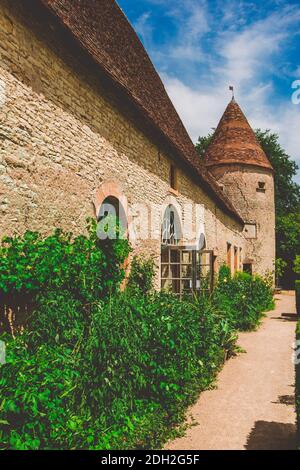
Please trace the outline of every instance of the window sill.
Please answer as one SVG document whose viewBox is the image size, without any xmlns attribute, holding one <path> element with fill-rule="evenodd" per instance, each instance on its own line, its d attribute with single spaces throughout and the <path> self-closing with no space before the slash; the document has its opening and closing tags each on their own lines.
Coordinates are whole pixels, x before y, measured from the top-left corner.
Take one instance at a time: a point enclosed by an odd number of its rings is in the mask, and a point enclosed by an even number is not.
<svg viewBox="0 0 300 470">
<path fill-rule="evenodd" d="M 178 195 L 180 194 L 178 190 L 176 190 L 171 187 L 169 187 L 168 190 L 168 192 L 176 196 L 180 196 Z"/>
</svg>

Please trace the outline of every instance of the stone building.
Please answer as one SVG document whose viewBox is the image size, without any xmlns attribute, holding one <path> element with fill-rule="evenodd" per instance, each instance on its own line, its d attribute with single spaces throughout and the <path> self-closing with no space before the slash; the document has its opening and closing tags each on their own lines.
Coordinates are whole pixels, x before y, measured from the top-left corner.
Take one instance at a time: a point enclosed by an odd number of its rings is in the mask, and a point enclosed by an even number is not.
<svg viewBox="0 0 300 470">
<path fill-rule="evenodd" d="M 247 271 L 254 271 L 262 274 L 268 270 L 272 270 L 272 264 L 275 258 L 275 243 L 274 239 L 275 223 L 275 210 L 273 169 L 269 161 L 241 109 L 233 98 L 229 104 L 217 128 L 212 142 L 209 147 L 205 156 L 206 166 L 222 187 L 224 191 L 241 215 L 245 223 L 244 230 L 244 235 L 247 241 L 245 255 L 243 262 L 243 269 Z"/>
<path fill-rule="evenodd" d="M 220 264 L 227 262 L 232 270 L 251 269 L 261 273 L 274 268 L 274 202 L 272 169 L 236 103 L 230 103 L 203 164 L 139 38 L 114 0 L 0 0 L 0 234 L 24 233 L 27 229 L 49 233 L 57 226 L 77 234 L 85 231 L 86 217 L 91 216 L 101 220 L 111 206 L 119 216 L 136 253 L 154 257 L 157 265 L 157 286 L 171 286 L 176 293 L 199 288 L 204 275 L 212 276 Z"/>
</svg>

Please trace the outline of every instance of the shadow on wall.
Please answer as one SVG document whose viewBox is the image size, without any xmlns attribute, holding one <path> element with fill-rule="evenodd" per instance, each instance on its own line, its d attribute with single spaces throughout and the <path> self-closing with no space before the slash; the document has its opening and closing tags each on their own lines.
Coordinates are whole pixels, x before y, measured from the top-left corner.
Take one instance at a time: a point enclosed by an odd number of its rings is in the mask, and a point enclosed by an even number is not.
<svg viewBox="0 0 300 470">
<path fill-rule="evenodd" d="M 245 447 L 246 450 L 296 450 L 297 447 L 296 442 L 296 425 L 292 424 L 272 422 L 262 421 L 257 421 L 248 437 L 247 443 Z"/>
</svg>

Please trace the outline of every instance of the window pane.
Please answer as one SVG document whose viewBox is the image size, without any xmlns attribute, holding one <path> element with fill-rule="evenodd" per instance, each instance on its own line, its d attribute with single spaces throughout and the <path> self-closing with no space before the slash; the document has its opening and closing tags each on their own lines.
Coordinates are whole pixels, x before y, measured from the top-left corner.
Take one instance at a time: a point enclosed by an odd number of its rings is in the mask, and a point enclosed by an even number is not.
<svg viewBox="0 0 300 470">
<path fill-rule="evenodd" d="M 163 279 L 161 281 L 161 288 L 166 290 L 170 290 L 172 286 L 172 282 L 171 280 Z"/>
<path fill-rule="evenodd" d="M 186 264 L 190 264 L 192 261 L 192 252 L 190 251 L 182 251 L 182 263 Z"/>
<path fill-rule="evenodd" d="M 199 265 L 197 271 L 197 278 L 205 277 L 209 274 L 210 270 L 210 266 L 208 265 Z"/>
<path fill-rule="evenodd" d="M 180 278 L 180 264 L 176 265 L 171 265 L 171 274 L 172 278 Z"/>
<path fill-rule="evenodd" d="M 190 265 L 182 265 L 181 274 L 182 272 L 181 277 L 184 278 L 192 278 L 192 266 Z"/>
<path fill-rule="evenodd" d="M 164 278 L 169 278 L 170 276 L 170 274 L 169 265 L 161 265 L 161 277 Z"/>
<path fill-rule="evenodd" d="M 192 281 L 190 280 L 183 280 L 182 282 L 181 280 L 182 290 L 186 292 L 192 289 Z"/>
<path fill-rule="evenodd" d="M 172 292 L 175 294 L 180 294 L 180 281 L 178 280 L 173 280 L 172 283 Z"/>
<path fill-rule="evenodd" d="M 161 262 L 164 263 L 169 263 L 169 249 L 167 248 L 162 247 L 161 256 Z"/>
<path fill-rule="evenodd" d="M 198 253 L 197 261 L 198 259 L 200 263 L 200 264 L 205 265 L 205 264 L 209 264 L 210 260 L 210 254 L 208 253 L 200 253 L 202 252 Z"/>
<path fill-rule="evenodd" d="M 180 263 L 180 251 L 178 250 L 171 250 L 171 263 Z"/>
</svg>

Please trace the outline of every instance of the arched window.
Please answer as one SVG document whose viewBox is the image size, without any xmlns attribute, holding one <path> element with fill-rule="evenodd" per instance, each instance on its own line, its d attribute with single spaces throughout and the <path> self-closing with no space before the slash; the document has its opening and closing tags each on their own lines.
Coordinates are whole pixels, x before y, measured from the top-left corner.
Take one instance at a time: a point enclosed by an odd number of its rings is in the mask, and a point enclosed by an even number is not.
<svg viewBox="0 0 300 470">
<path fill-rule="evenodd" d="M 180 294 L 181 290 L 180 277 L 180 265 L 181 253 L 179 249 L 179 243 L 182 239 L 181 222 L 176 208 L 171 204 L 167 206 L 167 207 L 164 213 L 162 224 L 161 243 L 161 287 L 166 289 L 171 288 L 173 293 Z"/>
<path fill-rule="evenodd" d="M 100 207 L 97 219 L 99 230 L 98 237 L 101 232 L 102 234 L 101 238 L 106 235 L 103 232 L 104 222 L 107 221 L 109 228 L 109 233 L 113 235 L 114 233 L 117 237 L 121 236 L 125 236 L 127 232 L 127 219 L 125 211 L 123 206 L 119 200 L 114 196 L 107 196 L 103 202 Z M 117 224 L 120 229 L 120 234 L 117 228 Z"/>
<path fill-rule="evenodd" d="M 205 250 L 206 248 L 206 238 L 204 234 L 205 233 L 201 233 L 198 239 L 198 242 L 196 248 L 198 250 Z"/>
<path fill-rule="evenodd" d="M 173 205 L 169 205 L 166 209 L 164 215 L 162 225 L 162 245 L 168 246 L 169 245 L 177 245 L 182 238 L 181 223 L 176 209 Z"/>
</svg>

